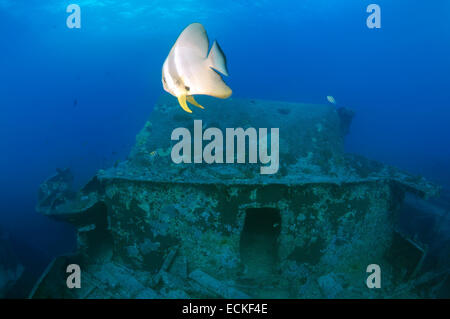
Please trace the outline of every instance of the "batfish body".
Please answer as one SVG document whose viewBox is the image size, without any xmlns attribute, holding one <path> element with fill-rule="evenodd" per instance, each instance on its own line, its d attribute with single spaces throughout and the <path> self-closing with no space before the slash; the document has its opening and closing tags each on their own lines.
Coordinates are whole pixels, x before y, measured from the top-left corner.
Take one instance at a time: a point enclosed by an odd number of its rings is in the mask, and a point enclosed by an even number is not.
<svg viewBox="0 0 450 319">
<path fill-rule="evenodd" d="M 169 93 L 178 98 L 181 107 L 187 112 L 192 113 L 187 104 L 188 102 L 198 107 L 204 108 L 194 100 L 194 95 L 208 95 L 220 98 L 227 98 L 232 95 L 232 90 L 227 86 L 218 72 L 227 76 L 228 72 L 226 64 L 226 58 L 218 43 L 215 40 L 208 54 L 209 42 L 206 31 L 202 25 L 198 23 L 193 23 L 184 29 L 176 41 L 164 63 L 162 71 L 162 81 L 164 89 Z"/>
</svg>

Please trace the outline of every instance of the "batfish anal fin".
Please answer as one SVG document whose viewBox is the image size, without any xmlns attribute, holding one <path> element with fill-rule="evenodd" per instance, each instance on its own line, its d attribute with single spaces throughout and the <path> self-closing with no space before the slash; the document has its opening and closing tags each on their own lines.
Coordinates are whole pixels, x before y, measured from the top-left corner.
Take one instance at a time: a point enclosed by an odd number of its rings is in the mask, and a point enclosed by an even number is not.
<svg viewBox="0 0 450 319">
<path fill-rule="evenodd" d="M 187 96 L 187 100 L 190 104 L 194 104 L 193 105 L 202 109 L 204 109 L 204 107 L 197 102 L 194 98 L 193 96 Z"/>
<path fill-rule="evenodd" d="M 193 113 L 192 112 L 187 105 L 186 100 L 186 95 L 182 95 L 178 97 L 178 101 L 183 110 L 189 113 Z"/>
</svg>

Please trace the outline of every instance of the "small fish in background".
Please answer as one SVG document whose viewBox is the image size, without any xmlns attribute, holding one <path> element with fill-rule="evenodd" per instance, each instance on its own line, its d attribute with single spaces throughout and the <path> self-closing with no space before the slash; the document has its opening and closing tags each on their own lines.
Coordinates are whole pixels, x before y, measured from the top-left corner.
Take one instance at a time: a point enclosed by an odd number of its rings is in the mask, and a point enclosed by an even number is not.
<svg viewBox="0 0 450 319">
<path fill-rule="evenodd" d="M 228 76 L 228 72 L 226 64 L 226 58 L 217 41 L 214 41 L 211 49 L 208 54 L 209 44 L 209 40 L 205 29 L 200 23 L 194 23 L 187 26 L 180 35 L 171 50 L 163 65 L 162 74 L 162 81 L 164 89 L 169 93 L 178 98 L 178 102 L 185 112 L 192 113 L 186 102 L 203 109 L 203 106 L 197 103 L 192 95 L 208 95 L 224 99 L 232 95 L 232 91 L 224 82 L 219 72 Z"/>
<path fill-rule="evenodd" d="M 336 101 L 334 97 L 332 96 L 327 96 L 327 101 L 332 104 L 335 105 L 336 105 Z"/>
<path fill-rule="evenodd" d="M 78 103 L 78 100 L 76 99 L 74 99 L 73 103 L 73 107 L 77 107 Z"/>
</svg>

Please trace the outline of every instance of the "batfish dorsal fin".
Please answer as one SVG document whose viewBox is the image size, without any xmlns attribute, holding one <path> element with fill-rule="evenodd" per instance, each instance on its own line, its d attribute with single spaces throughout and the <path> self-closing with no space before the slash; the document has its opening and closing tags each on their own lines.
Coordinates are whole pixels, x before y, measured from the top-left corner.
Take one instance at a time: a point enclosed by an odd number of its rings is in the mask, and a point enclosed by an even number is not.
<svg viewBox="0 0 450 319">
<path fill-rule="evenodd" d="M 187 49 L 191 52 L 195 52 L 201 57 L 206 58 L 208 53 L 209 44 L 209 40 L 205 28 L 199 23 L 194 23 L 186 27 L 180 35 L 175 44 L 174 47 L 178 47 Z"/>
</svg>

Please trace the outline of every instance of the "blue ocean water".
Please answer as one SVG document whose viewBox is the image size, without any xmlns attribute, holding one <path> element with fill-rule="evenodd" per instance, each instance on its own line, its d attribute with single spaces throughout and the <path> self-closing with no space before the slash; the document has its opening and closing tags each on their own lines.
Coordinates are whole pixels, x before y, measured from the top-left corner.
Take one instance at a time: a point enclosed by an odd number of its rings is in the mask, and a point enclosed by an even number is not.
<svg viewBox="0 0 450 319">
<path fill-rule="evenodd" d="M 382 28 L 370 29 L 366 26 L 367 6 L 374 1 L 348 0 L 259 0 L 253 1 L 159 0 L 155 1 L 81 0 L 66 1 L 52 0 L 0 0 L 0 150 L 0 227 L 50 257 L 73 247 L 73 234 L 70 227 L 50 220 L 36 213 L 35 208 L 38 184 L 60 167 L 70 167 L 76 177 L 76 185 L 83 185 L 98 169 L 110 167 L 115 161 L 126 158 L 159 95 L 164 94 L 161 83 L 161 67 L 178 34 L 191 22 L 200 22 L 205 26 L 211 39 L 218 40 L 227 57 L 230 76 L 226 79 L 235 97 L 325 103 L 327 95 L 334 96 L 338 105 L 355 109 L 356 115 L 346 142 L 347 151 L 361 154 L 421 175 L 450 189 L 450 80 L 450 1 L 376 0 L 381 9 Z M 71 2 L 80 5 L 82 12 L 82 29 L 68 29 L 66 8 Z"/>
</svg>

